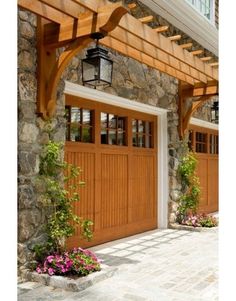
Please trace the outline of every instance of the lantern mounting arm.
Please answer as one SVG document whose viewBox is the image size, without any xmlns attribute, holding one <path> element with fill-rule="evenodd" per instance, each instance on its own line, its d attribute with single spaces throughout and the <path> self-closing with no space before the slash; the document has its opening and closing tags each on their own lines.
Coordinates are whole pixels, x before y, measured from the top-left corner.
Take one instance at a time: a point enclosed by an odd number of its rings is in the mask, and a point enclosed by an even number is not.
<svg viewBox="0 0 236 301">
<path fill-rule="evenodd" d="M 90 33 L 75 39 L 72 38 L 65 43 L 64 44 L 65 49 L 57 59 L 56 52 L 57 48 L 61 47 L 61 45 L 54 45 L 47 46 L 45 42 L 48 40 L 47 34 L 49 34 L 47 30 L 50 25 L 44 18 L 37 16 L 37 50 L 38 58 L 37 75 L 38 79 L 37 108 L 37 112 L 42 118 L 47 119 L 55 115 L 57 87 L 62 74 L 66 67 L 73 57 L 85 48 L 96 39 L 98 44 L 98 40 L 103 38 L 112 30 L 118 26 L 119 22 L 123 15 L 128 12 L 126 8 L 117 3 L 110 5 L 104 9 L 100 8 L 98 13 L 93 13 L 94 19 L 96 22 L 94 26 L 95 32 Z"/>
</svg>

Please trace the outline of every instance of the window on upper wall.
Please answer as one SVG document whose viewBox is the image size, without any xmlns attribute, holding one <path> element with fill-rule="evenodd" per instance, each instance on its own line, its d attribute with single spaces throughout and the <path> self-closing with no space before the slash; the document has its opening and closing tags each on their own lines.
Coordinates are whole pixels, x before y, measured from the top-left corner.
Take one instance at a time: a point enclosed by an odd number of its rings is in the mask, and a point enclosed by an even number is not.
<svg viewBox="0 0 236 301">
<path fill-rule="evenodd" d="M 209 21 L 214 22 L 214 13 L 213 8 L 214 0 L 185 0 L 189 3 L 199 12 L 209 20 Z"/>
<path fill-rule="evenodd" d="M 67 106 L 66 107 L 65 117 L 67 121 L 66 136 L 66 140 L 69 141 L 81 142 L 90 143 L 94 142 L 93 139 L 93 132 L 94 128 L 93 123 L 93 111 L 91 110 L 86 109 L 77 107 Z"/>
</svg>

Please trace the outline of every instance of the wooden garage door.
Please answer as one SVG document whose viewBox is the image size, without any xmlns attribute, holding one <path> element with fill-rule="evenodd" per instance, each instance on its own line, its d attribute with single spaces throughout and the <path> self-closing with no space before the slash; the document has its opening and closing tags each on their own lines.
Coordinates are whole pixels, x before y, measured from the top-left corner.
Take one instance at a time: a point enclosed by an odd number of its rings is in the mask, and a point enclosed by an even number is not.
<svg viewBox="0 0 236 301">
<path fill-rule="evenodd" d="M 218 211 L 218 131 L 213 130 L 201 127 L 190 125 L 190 139 L 191 149 L 195 151 L 197 156 L 198 161 L 197 172 L 197 176 L 199 177 L 201 190 L 201 198 L 199 206 L 199 212 L 203 212 L 210 213 Z"/>
<path fill-rule="evenodd" d="M 89 243 L 80 239 L 79 229 L 73 237 L 68 240 L 68 248 L 79 245 L 86 247 L 156 228 L 157 222 L 157 117 L 142 113 L 87 100 L 66 94 L 67 127 L 65 151 L 65 160 L 82 168 L 81 180 L 85 180 L 85 187 L 79 189 L 80 201 L 75 207 L 75 212 L 80 216 L 91 219 L 94 223 L 94 239 Z"/>
</svg>

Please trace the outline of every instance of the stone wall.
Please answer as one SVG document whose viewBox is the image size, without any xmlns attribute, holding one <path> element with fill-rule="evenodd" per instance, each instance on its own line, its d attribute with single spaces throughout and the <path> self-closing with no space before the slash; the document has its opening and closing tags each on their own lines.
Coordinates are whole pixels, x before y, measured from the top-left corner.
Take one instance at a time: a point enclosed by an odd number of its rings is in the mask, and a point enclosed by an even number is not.
<svg viewBox="0 0 236 301">
<path fill-rule="evenodd" d="M 39 170 L 39 162 L 42 145 L 49 141 L 49 136 L 58 141 L 63 141 L 65 124 L 63 116 L 64 114 L 64 104 L 60 103 L 62 97 L 59 95 L 58 100 L 56 117 L 52 121 L 52 125 L 49 129 L 49 124 L 36 115 L 37 80 L 36 79 L 37 56 L 36 49 L 36 16 L 25 11 L 19 11 L 18 26 L 18 262 L 20 269 L 27 268 L 32 258 L 32 246 L 45 240 L 44 229 L 46 218 L 46 212 L 41 202 L 42 188 L 38 183 L 37 179 Z"/>
<path fill-rule="evenodd" d="M 57 109 L 55 118 L 52 121 L 52 126 L 51 131 L 48 127 L 48 123 L 36 114 L 37 83 L 36 78 L 37 57 L 36 48 L 36 17 L 32 14 L 19 10 L 18 37 L 18 108 L 19 112 L 18 119 L 18 164 L 19 168 L 18 175 L 18 257 L 20 270 L 27 268 L 32 258 L 32 248 L 34 244 L 45 241 L 44 226 L 46 221 L 47 213 L 41 203 L 42 188 L 38 183 L 37 178 L 39 170 L 39 160 L 43 145 L 48 142 L 49 138 L 58 141 L 64 141 L 65 132 L 64 107 L 64 78 L 75 83 L 81 84 L 81 68 L 80 61 L 85 55 L 86 50 L 72 60 L 68 67 L 63 74 L 63 78 L 59 84 L 57 96 Z M 105 92 L 132 100 L 163 108 L 169 109 L 168 118 L 168 134 L 169 170 L 169 187 L 170 191 L 169 200 L 169 221 L 174 222 L 178 198 L 180 194 L 181 188 L 176 175 L 179 159 L 182 153 L 182 148 L 179 140 L 177 128 L 178 124 L 178 80 L 151 68 L 132 59 L 120 55 L 114 51 L 109 51 L 114 64 L 113 80 L 112 87 L 105 88 Z"/>
</svg>

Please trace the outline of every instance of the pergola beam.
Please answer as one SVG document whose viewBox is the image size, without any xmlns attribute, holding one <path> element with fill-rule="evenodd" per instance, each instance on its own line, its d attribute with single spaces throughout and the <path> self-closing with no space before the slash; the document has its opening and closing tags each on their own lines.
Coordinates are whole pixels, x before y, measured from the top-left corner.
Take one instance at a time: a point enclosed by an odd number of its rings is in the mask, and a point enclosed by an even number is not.
<svg viewBox="0 0 236 301">
<path fill-rule="evenodd" d="M 203 57 L 199 59 L 203 61 L 205 62 L 211 60 L 213 58 L 210 56 L 206 57 Z"/>
<path fill-rule="evenodd" d="M 193 43 L 187 43 L 179 45 L 182 49 L 184 49 L 191 48 L 193 45 Z"/>
<path fill-rule="evenodd" d="M 73 20 L 74 19 L 70 17 L 64 13 L 61 12 L 56 9 L 44 4 L 44 3 L 41 2 L 36 0 L 32 1 L 33 0 L 18 0 L 18 6 L 22 8 L 30 11 L 50 21 L 54 22 L 58 24 L 62 24 L 68 22 L 72 22 Z"/>
<path fill-rule="evenodd" d="M 219 63 L 217 62 L 212 62 L 214 63 L 209 63 L 209 66 L 214 67 L 218 67 Z"/>
<path fill-rule="evenodd" d="M 169 66 L 157 59 L 154 59 L 152 56 L 142 53 L 133 47 L 130 46 L 118 40 L 117 40 L 110 36 L 108 36 L 101 40 L 100 39 L 100 44 L 110 48 L 115 49 L 122 54 L 132 58 L 138 61 L 167 74 L 178 79 L 188 83 L 188 84 L 193 85 L 194 85 L 194 81 L 192 77 L 170 66 Z"/>
<path fill-rule="evenodd" d="M 149 43 L 159 50 L 169 55 L 169 58 L 177 59 L 183 63 L 186 64 L 197 72 L 201 72 L 213 79 L 218 80 L 218 73 L 214 72 L 214 68 L 211 68 L 202 62 L 199 58 L 195 57 L 190 53 L 188 51 L 184 50 L 176 44 L 171 42 L 169 39 L 160 34 L 152 34 L 154 33 L 153 29 L 148 26 L 141 23 L 136 19 L 127 13 L 121 20 L 118 27 L 124 29 L 128 36 L 128 32 L 133 34 L 148 43 Z"/>
<path fill-rule="evenodd" d="M 181 39 L 182 36 L 180 35 L 176 35 L 168 37 L 169 40 L 173 42 L 173 41 L 177 41 Z"/>
<path fill-rule="evenodd" d="M 196 55 L 202 54 L 203 52 L 203 50 L 193 50 L 195 51 L 191 51 L 190 53 L 195 56 Z"/>
<path fill-rule="evenodd" d="M 147 16 L 137 19 L 142 23 L 145 24 L 153 21 L 153 16 L 151 15 Z"/>
<path fill-rule="evenodd" d="M 118 26 L 108 35 L 126 45 L 131 47 L 139 51 L 145 55 L 147 55 L 154 59 L 159 61 L 170 67 L 175 69 L 175 70 L 187 75 L 188 77 L 190 74 L 193 79 L 207 83 L 207 78 L 205 74 L 198 71 L 191 67 L 185 63 L 178 60 L 170 56 L 162 50 L 157 50 L 155 46 L 149 43 L 135 35 L 131 33 L 126 31 Z M 118 51 L 119 51 L 119 48 L 112 48 Z M 193 83 L 195 81 L 190 81 Z"/>
<path fill-rule="evenodd" d="M 191 97 L 195 97 L 207 95 L 213 96 L 214 95 L 218 95 L 219 92 L 218 87 L 218 83 L 215 81 L 211 81 L 213 82 L 209 82 L 205 85 L 201 83 L 197 84 L 195 84 L 192 88 L 191 86 L 183 88 L 182 89 L 182 96 L 185 98 Z"/>
<path fill-rule="evenodd" d="M 52 8 L 56 9 L 61 12 L 69 16 L 74 18 L 78 18 L 80 13 L 81 13 L 81 6 L 72 1 L 68 0 L 66 1 L 66 5 L 64 1 L 58 0 L 39 0 L 39 2 L 40 2 L 47 5 Z"/>
<path fill-rule="evenodd" d="M 73 2 L 78 4 L 85 8 L 86 9 L 90 10 L 91 11 L 96 13 L 98 9 L 98 1 L 90 0 L 72 0 Z"/>
<path fill-rule="evenodd" d="M 170 26 L 160 26 L 154 29 L 157 33 L 160 33 L 168 31 L 169 27 Z"/>
<path fill-rule="evenodd" d="M 137 4 L 135 3 L 131 3 L 126 6 L 130 9 L 133 9 L 137 7 Z"/>
</svg>

